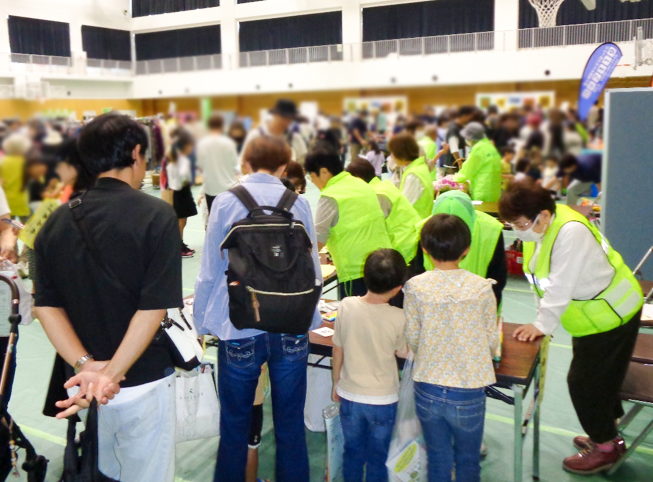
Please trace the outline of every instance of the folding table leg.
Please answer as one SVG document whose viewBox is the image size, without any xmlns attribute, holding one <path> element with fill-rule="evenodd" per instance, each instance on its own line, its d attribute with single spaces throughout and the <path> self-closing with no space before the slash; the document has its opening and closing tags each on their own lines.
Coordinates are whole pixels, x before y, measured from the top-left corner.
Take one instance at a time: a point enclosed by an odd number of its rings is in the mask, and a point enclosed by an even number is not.
<svg viewBox="0 0 653 482">
<path fill-rule="evenodd" d="M 541 372 L 541 364 L 537 364 L 534 383 L 534 392 L 535 406 L 533 418 L 534 429 L 533 434 L 533 479 L 537 481 L 540 477 L 540 414 L 541 397 L 539 392 Z"/>
<path fill-rule="evenodd" d="M 636 449 L 646 438 L 653 430 L 653 420 L 651 420 L 647 426 L 640 434 L 632 443 L 625 454 L 621 457 L 617 463 L 609 470 L 608 475 L 611 475 L 615 473 L 625 461 Z"/>
<path fill-rule="evenodd" d="M 512 385 L 511 388 L 514 393 L 514 482 L 522 482 L 523 474 L 523 453 L 522 414 L 524 391 L 523 387 L 516 385 Z"/>
</svg>

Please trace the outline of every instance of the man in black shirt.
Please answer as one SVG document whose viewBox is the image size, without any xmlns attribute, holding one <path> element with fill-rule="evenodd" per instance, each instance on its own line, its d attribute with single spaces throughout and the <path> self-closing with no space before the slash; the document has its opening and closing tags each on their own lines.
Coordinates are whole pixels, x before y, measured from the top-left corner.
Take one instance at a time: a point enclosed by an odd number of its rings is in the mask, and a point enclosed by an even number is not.
<svg viewBox="0 0 653 482">
<path fill-rule="evenodd" d="M 351 159 L 354 160 L 362 153 L 362 149 L 367 145 L 367 136 L 368 128 L 366 120 L 368 113 L 362 109 L 357 114 L 350 122 L 349 126 L 350 142 L 350 149 Z"/>
<path fill-rule="evenodd" d="M 458 162 L 458 166 L 461 167 L 464 160 L 466 148 L 466 141 L 461 134 L 462 129 L 472 120 L 476 113 L 476 108 L 472 106 L 462 106 L 459 110 L 454 121 L 449 124 L 446 135 L 446 141 L 450 146 L 450 154 L 444 154 L 443 165 L 453 166 L 454 162 Z"/>
<path fill-rule="evenodd" d="M 125 116 L 106 113 L 85 126 L 78 141 L 80 154 L 89 171 L 99 176 L 96 186 L 53 213 L 36 238 L 36 313 L 56 350 L 69 365 L 74 366 L 77 374 L 66 383 L 65 388 L 79 387 L 79 392 L 56 405 L 65 409 L 57 418 L 67 417 L 88 406 L 87 399 L 95 398 L 102 404 L 99 414 L 99 467 L 104 474 L 122 482 L 170 482 L 174 481 L 175 405 L 171 345 L 166 336 L 156 336 L 167 309 L 182 306 L 180 238 L 176 217 L 171 207 L 160 200 L 138 191 L 145 174 L 148 140 L 142 126 Z"/>
</svg>

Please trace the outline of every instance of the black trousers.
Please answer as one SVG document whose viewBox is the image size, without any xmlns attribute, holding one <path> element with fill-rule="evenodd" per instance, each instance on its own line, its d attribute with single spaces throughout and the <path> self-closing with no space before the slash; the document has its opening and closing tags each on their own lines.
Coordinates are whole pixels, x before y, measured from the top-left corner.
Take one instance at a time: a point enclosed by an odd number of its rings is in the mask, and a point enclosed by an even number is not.
<svg viewBox="0 0 653 482">
<path fill-rule="evenodd" d="M 633 352 L 640 325 L 641 311 L 624 325 L 610 331 L 583 337 L 573 338 L 573 357 L 567 379 L 572 402 L 583 429 L 594 443 L 604 443 L 614 439 L 618 434 L 614 421 L 625 414 L 619 396 Z"/>
<path fill-rule="evenodd" d="M 207 194 L 206 197 L 207 206 L 209 214 L 210 214 L 212 206 L 213 203 L 217 196 L 212 196 Z"/>
<path fill-rule="evenodd" d="M 367 289 L 364 282 L 363 278 L 353 280 L 339 283 L 338 288 L 339 292 L 339 296 L 341 300 L 349 296 L 363 296 L 367 293 Z"/>
</svg>

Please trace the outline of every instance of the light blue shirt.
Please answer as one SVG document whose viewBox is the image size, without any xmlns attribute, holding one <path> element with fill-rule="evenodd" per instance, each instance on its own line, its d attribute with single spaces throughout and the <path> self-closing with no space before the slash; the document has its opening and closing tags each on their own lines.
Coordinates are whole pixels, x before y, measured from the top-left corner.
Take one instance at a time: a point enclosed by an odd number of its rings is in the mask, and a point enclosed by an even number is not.
<svg viewBox="0 0 653 482">
<path fill-rule="evenodd" d="M 251 329 L 237 330 L 231 322 L 229 316 L 229 299 L 226 274 L 229 262 L 228 249 L 221 253 L 220 246 L 234 223 L 243 219 L 249 214 L 244 205 L 230 191 L 219 195 L 213 203 L 209 220 L 203 253 L 201 269 L 195 284 L 194 321 L 199 333 L 203 335 L 210 334 L 222 340 L 232 340 L 252 337 L 266 333 L 259 330 Z M 286 189 L 279 179 L 268 174 L 256 173 L 249 176 L 243 184 L 259 205 L 276 207 Z M 316 271 L 316 283 L 322 284 L 322 277 L 318 251 L 316 234 L 310 205 L 306 199 L 299 197 L 291 210 L 295 218 L 305 225 L 313 245 L 312 255 Z M 311 329 L 319 328 L 323 320 L 316 307 Z"/>
</svg>

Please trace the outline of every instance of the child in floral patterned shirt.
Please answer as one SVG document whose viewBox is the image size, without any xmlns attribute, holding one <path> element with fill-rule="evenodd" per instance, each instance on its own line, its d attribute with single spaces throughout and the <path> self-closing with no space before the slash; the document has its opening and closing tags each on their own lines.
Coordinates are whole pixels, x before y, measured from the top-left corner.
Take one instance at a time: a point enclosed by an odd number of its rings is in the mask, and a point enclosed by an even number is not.
<svg viewBox="0 0 653 482">
<path fill-rule="evenodd" d="M 404 308 L 407 320 L 406 340 L 416 356 L 414 373 L 416 410 L 422 426 L 427 447 L 429 481 L 451 481 L 452 468 L 455 464 L 456 480 L 467 482 L 480 481 L 480 454 L 485 418 L 485 387 L 496 382 L 492 360 L 492 352 L 498 342 L 496 301 L 492 289 L 493 282 L 459 268 L 459 263 L 469 251 L 472 236 L 466 224 L 456 216 L 440 214 L 432 217 L 425 225 L 421 234 L 421 244 L 433 262 L 435 269 L 413 278 L 406 284 Z"/>
</svg>

